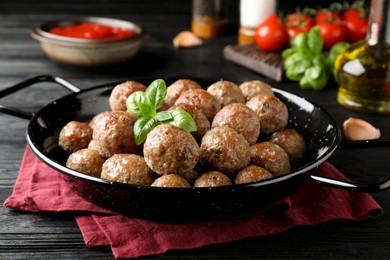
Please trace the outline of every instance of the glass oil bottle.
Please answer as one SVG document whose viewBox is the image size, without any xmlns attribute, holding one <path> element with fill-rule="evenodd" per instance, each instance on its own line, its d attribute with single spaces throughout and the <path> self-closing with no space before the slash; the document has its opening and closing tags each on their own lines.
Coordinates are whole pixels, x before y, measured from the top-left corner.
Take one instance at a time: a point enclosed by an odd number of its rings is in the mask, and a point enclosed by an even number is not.
<svg viewBox="0 0 390 260">
<path fill-rule="evenodd" d="M 390 0 L 372 0 L 371 3 L 369 23 L 369 30 L 366 39 L 352 45 L 336 58 L 334 72 L 336 81 L 339 87 L 337 99 L 340 104 L 352 110 L 363 112 L 371 112 L 390 115 L 390 19 Z"/>
</svg>

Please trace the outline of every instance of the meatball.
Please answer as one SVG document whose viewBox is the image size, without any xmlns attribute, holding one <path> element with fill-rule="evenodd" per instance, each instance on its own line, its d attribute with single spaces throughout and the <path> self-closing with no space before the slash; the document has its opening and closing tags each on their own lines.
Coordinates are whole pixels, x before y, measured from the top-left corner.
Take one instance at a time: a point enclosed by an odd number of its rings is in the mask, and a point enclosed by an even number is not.
<svg viewBox="0 0 390 260">
<path fill-rule="evenodd" d="M 260 121 L 261 129 L 261 133 L 270 134 L 276 131 L 283 130 L 287 126 L 288 120 L 288 111 L 286 106 L 279 98 L 272 96 L 268 96 L 258 95 L 247 101 L 246 105 L 254 111 L 258 116 Z"/>
<path fill-rule="evenodd" d="M 138 117 L 131 113 L 123 111 L 106 111 L 95 116 L 90 124 L 93 128 L 93 132 L 92 139 L 88 147 L 97 150 L 102 156 L 107 158 L 119 153 L 135 153 L 140 148 L 135 143 L 133 129 L 134 124 Z"/>
<path fill-rule="evenodd" d="M 228 81 L 224 80 L 220 80 L 220 81 L 214 83 L 208 87 L 207 91 L 211 94 L 218 100 L 222 107 L 232 103 L 245 103 L 245 98 L 239 87 L 235 83 Z"/>
<path fill-rule="evenodd" d="M 200 108 L 190 105 L 182 103 L 177 105 L 170 108 L 169 110 L 177 109 L 181 109 L 189 113 L 194 120 L 197 127 L 197 130 L 191 133 L 194 137 L 196 140 L 200 142 L 205 133 L 209 130 L 210 130 L 210 123 L 209 121 Z"/>
<path fill-rule="evenodd" d="M 197 88 L 201 89 L 202 88 L 200 84 L 192 80 L 188 79 L 179 79 L 170 85 L 167 89 L 167 94 L 165 98 L 165 102 L 170 106 L 174 104 L 181 94 L 190 89 Z"/>
<path fill-rule="evenodd" d="M 239 87 L 241 91 L 245 97 L 245 100 L 248 101 L 255 96 L 261 94 L 261 95 L 274 96 L 274 93 L 271 86 L 268 84 L 262 81 L 258 80 L 254 80 L 252 81 L 246 81 L 242 83 Z"/>
<path fill-rule="evenodd" d="M 154 174 L 145 162 L 144 158 L 141 156 L 133 154 L 115 154 L 104 162 L 102 169 L 101 178 L 113 181 L 139 185 L 150 185 L 154 182 L 155 178 Z"/>
<path fill-rule="evenodd" d="M 234 184 L 239 184 L 246 183 L 255 182 L 268 179 L 273 177 L 273 176 L 269 171 L 264 168 L 254 165 L 249 165 L 240 171 L 236 176 L 234 180 Z"/>
<path fill-rule="evenodd" d="M 191 186 L 189 182 L 184 178 L 181 176 L 177 174 L 165 174 L 156 179 L 151 185 L 151 186 L 158 187 L 167 187 L 186 188 L 190 188 Z"/>
<path fill-rule="evenodd" d="M 179 173 L 180 176 L 184 178 L 190 183 L 194 183 L 195 179 L 196 180 L 199 175 L 199 172 L 195 169 L 197 168 L 195 165 L 195 168 L 188 171 Z"/>
<path fill-rule="evenodd" d="M 255 144 L 259 137 L 261 125 L 257 114 L 243 103 L 234 103 L 226 106 L 221 109 L 215 116 L 212 123 L 212 128 L 219 126 L 227 126 L 236 130 L 239 134 L 243 135 L 249 144 Z"/>
<path fill-rule="evenodd" d="M 205 173 L 201 175 L 195 180 L 194 187 L 210 187 L 223 186 L 232 185 L 231 181 L 229 177 L 223 173 L 218 171 L 211 171 Z"/>
<path fill-rule="evenodd" d="M 233 174 L 234 172 L 243 168 L 250 162 L 250 147 L 248 143 L 242 135 L 237 133 L 234 129 L 226 126 L 221 126 L 213 128 L 205 134 L 202 140 L 200 150 L 200 161 L 202 165 L 209 165 L 217 170 L 229 175 Z"/>
<path fill-rule="evenodd" d="M 87 124 L 76 121 L 71 121 L 64 126 L 60 132 L 59 137 L 59 146 L 66 151 L 71 153 L 76 151 L 87 147 L 92 138 L 92 128 Z"/>
<path fill-rule="evenodd" d="M 101 176 L 102 166 L 105 160 L 97 151 L 86 148 L 84 148 L 73 153 L 69 156 L 66 163 L 66 167 L 70 168 L 77 171 L 90 175 L 90 176 L 99 177 Z"/>
<path fill-rule="evenodd" d="M 127 111 L 126 105 L 126 101 L 129 96 L 133 93 L 137 91 L 145 91 L 147 87 L 141 83 L 140 83 L 136 81 L 127 81 L 125 82 L 115 86 L 112 91 L 109 98 L 109 104 L 111 108 L 111 110 L 116 111 Z"/>
<path fill-rule="evenodd" d="M 264 142 L 260 143 L 256 143 L 250 147 L 251 161 L 252 164 L 262 167 L 266 169 L 274 176 L 278 176 L 286 173 L 290 171 L 290 164 L 288 155 L 281 147 L 274 143 L 270 142 Z"/>
<path fill-rule="evenodd" d="M 284 149 L 287 153 L 291 162 L 296 163 L 300 161 L 304 155 L 306 151 L 306 143 L 304 137 L 294 129 L 287 129 L 275 132 L 271 135 L 270 141 L 277 144 L 278 145 Z"/>
<path fill-rule="evenodd" d="M 145 160 L 149 167 L 155 172 L 161 175 L 168 174 L 179 174 L 193 169 L 199 159 L 199 147 L 193 136 L 188 132 L 180 128 L 170 124 L 162 124 L 157 126 L 148 134 L 144 144 L 143 152 L 144 154 Z"/>
<path fill-rule="evenodd" d="M 211 122 L 216 113 L 220 111 L 221 107 L 221 104 L 215 98 L 215 97 L 205 90 L 203 89 L 190 89 L 181 94 L 179 98 L 176 100 L 175 105 L 177 105 L 183 103 L 195 106 L 200 108 L 210 122 Z"/>
</svg>

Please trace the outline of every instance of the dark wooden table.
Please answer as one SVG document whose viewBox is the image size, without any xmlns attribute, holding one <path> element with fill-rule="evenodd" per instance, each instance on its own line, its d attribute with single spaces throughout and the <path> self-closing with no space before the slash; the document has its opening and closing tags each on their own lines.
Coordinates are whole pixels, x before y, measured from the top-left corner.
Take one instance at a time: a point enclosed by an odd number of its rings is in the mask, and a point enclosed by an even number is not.
<svg viewBox="0 0 390 260">
<path fill-rule="evenodd" d="M 202 47 L 191 49 L 175 49 L 172 44 L 173 37 L 179 32 L 190 28 L 191 14 L 191 1 L 113 0 L 85 1 L 77 0 L 55 1 L 1 0 L 0 5 L 0 90 L 28 78 L 43 74 L 57 75 L 67 79 L 82 88 L 144 76 L 161 77 L 168 76 L 201 77 L 217 80 L 223 78 L 240 82 L 245 80 L 258 79 L 268 82 L 274 86 L 313 100 L 331 113 L 340 125 L 349 117 L 358 117 L 366 120 L 382 130 L 382 138 L 390 138 L 389 117 L 351 112 L 336 103 L 337 85 L 331 81 L 325 91 L 317 92 L 300 90 L 297 84 L 286 81 L 279 83 L 223 59 L 222 50 L 224 46 L 237 42 L 237 1 L 231 1 L 230 16 L 231 29 L 226 36 L 206 41 Z M 254 238 L 227 244 L 209 246 L 194 250 L 170 251 L 162 255 L 150 257 L 156 259 L 177 259 L 216 258 L 220 259 L 283 258 L 340 258 L 363 259 L 387 259 L 390 255 L 390 191 L 372 194 L 385 211 L 378 219 L 353 222 L 337 222 L 313 226 L 297 227 L 287 232 L 271 236 Z M 101 69 L 81 69 L 55 64 L 44 55 L 37 42 L 29 36 L 30 29 L 41 22 L 55 18 L 78 15 L 114 17 L 130 20 L 144 25 L 149 31 L 150 35 L 143 45 L 140 54 L 131 62 L 124 65 Z M 113 256 L 109 250 L 91 250 L 86 247 L 73 217 L 65 215 L 31 214 L 11 210 L 0 206 L 0 259 L 30 259 L 57 258 L 78 259 L 82 258 L 108 259 Z M 0 199 L 1 205 L 11 193 L 17 177 L 23 152 L 26 146 L 25 133 L 28 121 L 2 114 L 0 118 Z M 389 149 L 338 152 L 330 159 L 339 169 L 347 168 L 377 178 L 376 173 L 388 173 Z M 36 111 L 49 102 L 68 93 L 60 88 L 55 88 L 50 84 L 39 84 L 34 87 L 0 100 L 0 104 L 16 106 L 28 111 Z"/>
</svg>

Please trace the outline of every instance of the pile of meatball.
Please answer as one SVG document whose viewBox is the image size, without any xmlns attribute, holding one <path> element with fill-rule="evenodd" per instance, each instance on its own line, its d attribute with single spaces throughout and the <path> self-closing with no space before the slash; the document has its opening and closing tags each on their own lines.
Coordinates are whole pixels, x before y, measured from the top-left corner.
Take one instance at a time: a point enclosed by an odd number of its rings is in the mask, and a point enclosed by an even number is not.
<svg viewBox="0 0 390 260">
<path fill-rule="evenodd" d="M 189 79 L 180 79 L 168 86 L 165 102 L 161 110 L 183 109 L 192 116 L 197 126 L 197 132 L 188 132 L 172 124 L 160 124 L 151 131 L 142 145 L 135 145 L 133 128 L 138 117 L 126 110 L 126 98 L 135 91 L 146 91 L 146 86 L 136 81 L 127 81 L 114 87 L 108 100 L 111 110 L 96 114 L 89 123 L 72 121 L 65 125 L 59 134 L 59 146 L 70 154 L 66 163 L 67 167 L 86 174 L 111 181 L 140 185 L 163 187 L 211 187 L 256 182 L 288 173 L 293 165 L 301 160 L 306 151 L 306 140 L 296 129 L 288 128 L 288 110 L 285 104 L 275 96 L 271 86 L 259 80 L 245 81 L 240 85 L 224 80 L 217 81 L 205 89 L 196 81 Z"/>
</svg>

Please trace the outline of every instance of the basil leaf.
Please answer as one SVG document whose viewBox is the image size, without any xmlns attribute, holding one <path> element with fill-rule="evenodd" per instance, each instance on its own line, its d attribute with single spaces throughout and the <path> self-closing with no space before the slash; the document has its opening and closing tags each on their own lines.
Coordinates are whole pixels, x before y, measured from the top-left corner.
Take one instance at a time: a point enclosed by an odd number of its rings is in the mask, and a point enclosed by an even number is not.
<svg viewBox="0 0 390 260">
<path fill-rule="evenodd" d="M 286 59 L 292 55 L 298 52 L 298 50 L 291 48 L 289 48 L 287 49 L 282 52 L 282 58 L 285 59 Z"/>
<path fill-rule="evenodd" d="M 148 133 L 155 128 L 158 124 L 155 118 L 145 117 L 141 117 L 135 122 L 133 130 L 134 131 L 134 135 L 135 143 L 138 145 L 142 144 L 146 139 Z"/>
<path fill-rule="evenodd" d="M 296 63 L 303 60 L 311 60 L 313 56 L 304 51 L 298 51 L 292 54 L 284 60 L 284 67 L 287 68 L 292 67 L 290 66 L 295 66 Z"/>
<path fill-rule="evenodd" d="M 312 66 L 312 62 L 309 60 L 305 59 L 301 59 L 299 60 L 298 60 L 291 66 L 287 68 L 286 73 L 286 77 L 291 80 L 295 81 L 299 81 L 304 75 L 306 70 Z"/>
<path fill-rule="evenodd" d="M 140 104 L 145 103 L 146 101 L 145 93 L 141 91 L 137 91 L 133 93 L 127 98 L 126 103 L 127 111 L 132 113 L 138 116 L 142 116 L 142 112 L 140 108 Z"/>
<path fill-rule="evenodd" d="M 173 119 L 174 120 L 167 122 L 169 123 L 177 126 L 189 132 L 193 132 L 197 130 L 197 127 L 195 122 L 191 115 L 185 111 L 181 109 L 177 109 L 169 111 Z"/>
<path fill-rule="evenodd" d="M 306 50 L 308 47 L 308 34 L 304 33 L 301 33 L 297 35 L 291 40 L 291 44 L 292 48 L 298 49 L 301 50 Z"/>
<path fill-rule="evenodd" d="M 163 104 L 167 91 L 167 89 L 165 81 L 161 79 L 156 79 L 149 85 L 145 92 L 146 96 L 147 99 L 150 104 L 153 105 L 156 110 L 160 108 Z"/>
<path fill-rule="evenodd" d="M 314 55 L 320 54 L 322 53 L 323 45 L 323 40 L 320 34 L 320 28 L 319 26 L 315 26 L 309 31 L 308 36 L 308 46 L 311 51 Z"/>
<path fill-rule="evenodd" d="M 315 65 L 306 70 L 304 77 L 301 79 L 300 84 L 301 88 L 306 89 L 321 90 L 327 85 L 328 79 L 326 68 L 327 67 L 319 65 Z"/>
<path fill-rule="evenodd" d="M 158 122 L 163 123 L 168 121 L 172 121 L 173 120 L 173 116 L 171 115 L 170 111 L 160 111 L 162 112 L 158 112 L 155 116 L 155 118 Z"/>
<path fill-rule="evenodd" d="M 156 111 L 153 105 L 147 102 L 143 103 L 139 103 L 138 106 L 142 116 L 145 117 L 154 117 L 156 113 Z"/>
</svg>

